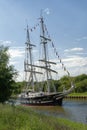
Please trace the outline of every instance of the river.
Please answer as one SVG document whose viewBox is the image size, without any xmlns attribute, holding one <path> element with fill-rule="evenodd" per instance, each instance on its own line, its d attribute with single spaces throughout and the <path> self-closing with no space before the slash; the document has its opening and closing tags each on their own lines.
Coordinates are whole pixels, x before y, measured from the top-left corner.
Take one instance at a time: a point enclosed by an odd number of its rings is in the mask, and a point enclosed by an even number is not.
<svg viewBox="0 0 87 130">
<path fill-rule="evenodd" d="M 79 122 L 87 124 L 87 100 L 76 100 L 74 99 L 72 100 L 67 99 L 63 101 L 63 105 L 61 106 L 38 106 L 40 107 L 36 106 L 36 108 L 34 105 L 33 109 L 37 112 L 50 116 L 51 115 L 57 117 L 59 117 L 75 121 L 75 122 Z"/>
</svg>

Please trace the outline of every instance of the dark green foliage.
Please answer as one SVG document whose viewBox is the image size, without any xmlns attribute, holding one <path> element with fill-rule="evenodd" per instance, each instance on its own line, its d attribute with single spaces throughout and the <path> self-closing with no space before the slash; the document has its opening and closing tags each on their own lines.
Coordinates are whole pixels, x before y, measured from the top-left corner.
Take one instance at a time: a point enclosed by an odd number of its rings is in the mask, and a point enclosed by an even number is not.
<svg viewBox="0 0 87 130">
<path fill-rule="evenodd" d="M 9 98 L 11 95 L 12 94 L 15 83 L 14 78 L 15 77 L 17 73 L 14 69 L 14 67 L 9 65 L 9 56 L 7 52 L 8 52 L 8 47 L 0 46 L 0 102 L 2 102 L 2 103 L 9 99 Z"/>
<path fill-rule="evenodd" d="M 77 82 L 81 81 L 85 79 L 87 79 L 87 75 L 86 74 L 82 74 L 82 75 L 77 76 L 73 79 L 75 79 L 75 82 Z"/>
<path fill-rule="evenodd" d="M 78 93 L 87 92 L 87 75 L 85 74 L 84 74 L 74 77 L 63 76 L 60 80 L 52 80 L 52 81 L 50 85 L 51 87 L 50 91 L 53 92 L 54 90 L 55 89 L 51 86 L 54 84 L 56 91 L 59 91 L 57 92 L 62 91 L 64 90 L 62 89 L 66 89 L 66 90 L 70 88 L 71 86 L 71 81 L 74 81 L 74 83 L 76 87 L 75 88 L 75 92 Z M 25 87 L 24 82 L 20 82 L 16 83 L 17 85 L 15 86 L 17 86 L 15 90 L 15 94 L 16 94 L 20 93 L 23 89 L 24 85 Z M 36 88 L 36 84 L 35 82 L 36 91 L 39 91 L 40 89 L 44 91 L 47 91 L 46 82 L 45 80 L 43 83 L 40 82 L 39 85 L 39 89 L 37 86 Z M 43 85 L 42 89 L 41 87 Z"/>
<path fill-rule="evenodd" d="M 82 74 L 82 75 L 75 77 L 75 81 L 76 85 L 75 92 L 81 92 L 79 93 L 86 92 L 87 92 L 87 75 L 86 74 Z"/>
<path fill-rule="evenodd" d="M 62 77 L 60 80 L 61 85 L 59 86 L 59 90 L 61 90 L 63 89 L 64 86 L 66 90 L 67 89 L 70 88 L 71 84 L 71 80 L 72 82 L 73 80 L 76 87 L 75 88 L 75 92 L 78 93 L 87 92 L 87 75 L 85 74 L 80 75 L 75 77 L 70 77 L 70 78 L 67 76 Z"/>
<path fill-rule="evenodd" d="M 83 79 L 85 80 L 82 80 L 76 83 L 75 93 L 76 91 L 77 93 L 80 92 L 78 93 L 87 92 L 87 79 Z"/>
<path fill-rule="evenodd" d="M 61 84 L 60 80 L 54 80 L 54 82 L 53 80 L 56 91 L 60 91 L 60 88 Z"/>
<path fill-rule="evenodd" d="M 24 88 L 25 84 L 24 80 L 23 82 L 16 82 L 13 94 L 14 95 L 21 93 Z"/>
<path fill-rule="evenodd" d="M 68 76 L 64 76 L 60 79 L 61 85 L 60 87 L 62 87 L 66 89 L 70 88 L 71 86 L 70 78 Z"/>
</svg>

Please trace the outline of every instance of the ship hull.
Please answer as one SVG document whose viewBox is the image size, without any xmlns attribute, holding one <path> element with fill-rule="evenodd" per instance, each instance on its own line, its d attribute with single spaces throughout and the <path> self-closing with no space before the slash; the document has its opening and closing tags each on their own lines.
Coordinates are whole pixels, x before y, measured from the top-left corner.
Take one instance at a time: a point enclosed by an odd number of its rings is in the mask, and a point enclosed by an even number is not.
<svg viewBox="0 0 87 130">
<path fill-rule="evenodd" d="M 64 99 L 59 99 L 54 102 L 55 101 L 49 101 L 39 102 L 41 103 L 37 102 L 32 101 L 34 102 L 31 102 L 27 101 L 21 102 L 22 105 L 31 106 L 58 106 L 56 105 L 61 106 L 62 106 L 62 100 Z"/>
<path fill-rule="evenodd" d="M 25 94 L 20 96 L 20 103 L 26 105 L 31 105 L 36 106 L 34 105 L 38 106 L 51 105 L 57 105 L 61 106 L 62 104 L 63 98 L 67 95 L 71 93 L 74 89 L 75 86 L 73 84 L 70 89 L 64 92 L 50 93 L 51 94 L 45 93 L 32 93 L 34 94 L 30 93 L 28 94 L 30 95 L 25 95 Z"/>
<path fill-rule="evenodd" d="M 61 106 L 62 104 L 63 98 L 65 97 L 62 96 L 54 95 L 50 95 L 46 96 L 48 95 L 39 97 L 28 98 L 30 97 L 26 98 L 20 98 L 20 100 L 21 104 L 28 105 L 32 106 L 30 105 L 35 106 L 45 106 L 48 105 L 46 106 L 52 105 L 53 106 L 57 105 Z"/>
</svg>

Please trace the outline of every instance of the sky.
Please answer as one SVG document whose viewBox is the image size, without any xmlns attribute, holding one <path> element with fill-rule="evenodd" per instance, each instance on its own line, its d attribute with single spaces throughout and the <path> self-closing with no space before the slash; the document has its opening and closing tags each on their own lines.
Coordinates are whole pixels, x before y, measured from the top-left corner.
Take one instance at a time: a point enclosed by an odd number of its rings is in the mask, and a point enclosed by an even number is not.
<svg viewBox="0 0 87 130">
<path fill-rule="evenodd" d="M 24 56 L 26 37 L 26 27 L 28 23 L 29 28 L 35 27 L 39 22 L 40 15 L 42 10 L 43 17 L 49 33 L 54 44 L 57 50 L 56 50 L 59 54 L 62 60 L 62 61 L 69 72 L 70 72 L 71 76 L 75 76 L 83 73 L 87 74 L 87 0 L 0 0 L 0 45 L 9 46 L 10 60 L 10 64 L 15 66 L 15 70 L 16 68 L 19 73 L 18 80 L 23 80 L 24 76 L 23 72 L 24 70 L 23 64 L 24 60 Z M 38 47 L 39 41 L 37 37 L 40 35 L 39 32 L 39 27 L 37 27 L 37 28 L 31 36 L 31 41 L 35 44 L 36 44 L 38 49 Z M 34 49 L 33 53 L 35 54 L 33 55 L 37 55 L 37 49 Z M 53 60 L 57 62 L 57 59 L 53 59 Z M 51 55 L 51 54 L 52 53 L 48 54 Z M 34 40 L 33 38 L 34 35 Z"/>
</svg>

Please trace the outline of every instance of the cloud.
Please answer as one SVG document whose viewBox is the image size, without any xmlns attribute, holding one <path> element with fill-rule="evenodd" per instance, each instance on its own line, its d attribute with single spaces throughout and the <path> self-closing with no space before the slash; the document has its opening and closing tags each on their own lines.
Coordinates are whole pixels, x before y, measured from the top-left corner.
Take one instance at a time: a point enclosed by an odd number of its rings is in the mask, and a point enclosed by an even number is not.
<svg viewBox="0 0 87 130">
<path fill-rule="evenodd" d="M 76 40 L 72 43 L 78 43 L 82 41 L 83 40 L 87 40 L 87 36 L 85 36 L 75 39 Z"/>
<path fill-rule="evenodd" d="M 67 55 L 65 56 L 68 56 L 64 59 L 63 60 L 63 61 L 65 65 L 68 69 L 70 71 L 71 75 L 75 75 L 73 76 L 78 75 L 83 73 L 87 73 L 87 58 L 86 54 L 87 54 L 85 51 L 84 53 L 84 48 L 76 48 L 78 47 L 74 48 L 64 50 L 64 51 Z M 84 38 L 85 40 L 85 37 Z"/>
<path fill-rule="evenodd" d="M 73 67 L 83 67 L 87 65 L 87 57 L 74 56 L 70 56 L 72 57 L 69 57 L 63 60 L 66 66 L 70 68 Z"/>
<path fill-rule="evenodd" d="M 85 49 L 81 48 L 73 48 L 71 49 L 67 49 L 63 51 L 65 52 L 72 52 L 83 51 Z"/>
<path fill-rule="evenodd" d="M 82 36 L 84 37 L 78 38 L 75 40 L 78 41 L 78 42 L 82 40 L 87 40 L 87 36 Z"/>
<path fill-rule="evenodd" d="M 22 81 L 23 79 L 23 72 L 22 72 L 24 69 L 24 60 L 25 52 L 25 48 L 26 47 L 22 46 L 15 47 L 17 46 L 13 47 L 10 47 L 8 52 L 10 56 L 10 59 L 9 64 L 14 66 L 17 71 L 18 71 L 19 75 L 18 76 L 17 81 Z M 37 52 L 37 51 L 38 50 L 34 50 L 33 52 L 35 56 Z M 36 60 L 37 60 L 37 59 L 36 58 Z"/>
<path fill-rule="evenodd" d="M 81 38 L 84 40 L 86 40 L 87 38 L 87 36 L 85 36 Z"/>
<path fill-rule="evenodd" d="M 16 80 L 17 81 L 24 81 L 25 80 L 24 75 L 24 71 L 19 71 L 18 76 Z"/>
<path fill-rule="evenodd" d="M 6 40 L 7 41 L 1 40 L 0 39 L 0 44 L 6 46 L 8 46 L 14 43 L 14 42 Z"/>
<path fill-rule="evenodd" d="M 66 57 L 68 58 L 62 59 L 62 63 L 63 61 L 64 65 L 68 71 L 69 71 L 71 76 L 74 76 L 79 75 L 83 73 L 87 73 L 87 57 L 82 57 L 75 55 L 71 56 Z M 57 75 L 53 73 L 52 72 L 52 77 L 55 79 L 61 78 L 63 75 L 67 75 L 67 72 L 63 70 L 65 69 L 62 68 L 62 65 L 59 61 L 58 59 L 55 59 L 51 61 L 54 61 L 58 64 L 56 65 L 51 65 L 52 69 L 58 72 L 58 75 Z M 21 70 L 24 70 L 22 69 L 23 67 L 23 65 L 20 71 L 18 72 L 20 72 L 19 75 L 18 80 L 23 80 L 23 78 L 21 78 L 22 77 L 24 76 L 23 73 L 21 73 Z M 45 71 L 39 68 L 36 68 L 36 71 L 44 72 Z M 42 76 L 40 75 L 38 75 L 37 78 L 38 79 L 40 80 Z M 39 62 L 37 61 L 34 63 L 37 65 L 39 65 Z M 21 76 L 20 78 L 20 74 Z"/>
<path fill-rule="evenodd" d="M 24 54 L 24 50 L 19 48 L 14 49 L 16 48 L 10 48 L 9 51 L 9 53 L 12 59 L 13 58 L 22 57 Z"/>
<path fill-rule="evenodd" d="M 44 9 L 44 11 L 48 16 L 50 13 L 50 12 L 49 8 L 45 8 L 47 9 Z"/>
<path fill-rule="evenodd" d="M 75 55 L 69 55 L 72 54 L 73 54 L 73 53 L 71 53 L 68 55 L 68 53 L 67 53 L 67 57 L 63 58 L 65 59 L 62 58 L 62 63 L 63 61 L 64 65 L 69 72 L 70 72 L 71 76 L 80 74 L 85 73 L 87 72 L 87 57 L 82 57 L 82 55 L 76 55 L 76 51 L 78 53 L 83 53 L 84 49 L 82 48 L 72 48 L 70 49 L 66 49 L 65 52 L 73 52 L 75 53 L 74 54 Z M 13 64 L 19 72 L 18 80 L 21 81 L 23 80 L 23 72 L 21 72 L 25 69 L 23 68 L 24 58 L 24 49 L 25 51 L 24 47 L 18 46 L 20 47 L 11 47 L 9 50 L 9 52 L 11 56 L 10 64 Z M 66 70 L 65 72 L 62 68 L 62 65 L 58 59 L 52 59 L 54 58 L 50 59 L 52 62 L 56 62 L 57 63 L 56 67 L 55 65 L 51 65 L 52 69 L 56 70 L 57 72 L 58 70 L 58 74 L 59 78 L 64 75 L 67 75 Z M 57 74 L 56 76 L 53 72 L 52 74 L 54 79 L 57 79 Z M 36 58 L 35 63 L 37 65 L 39 65 L 39 63 Z M 33 51 L 34 55 L 38 52 L 34 51 L 34 53 Z M 40 69 L 38 70 L 36 71 L 38 71 L 42 72 L 41 71 Z M 38 78 L 40 78 L 39 75 Z"/>
<path fill-rule="evenodd" d="M 13 47 L 9 48 L 8 54 L 10 55 L 9 65 L 10 63 L 10 65 L 14 65 L 15 69 L 17 69 L 17 71 L 20 71 L 22 67 L 23 68 L 24 55 L 24 51 L 23 47 Z"/>
<path fill-rule="evenodd" d="M 63 59 L 63 62 L 65 66 L 70 73 L 71 76 L 74 76 L 79 75 L 84 73 L 87 74 L 87 57 L 83 57 L 75 55 L 71 55 L 73 56 L 68 56 L 67 58 Z"/>
<path fill-rule="evenodd" d="M 19 62 L 16 61 L 13 61 L 11 59 L 9 64 L 11 65 L 15 65 Z"/>
</svg>

